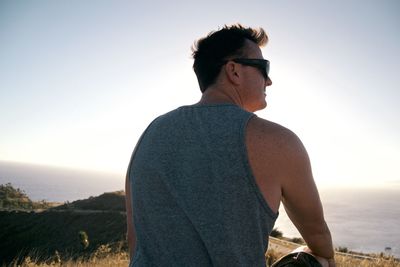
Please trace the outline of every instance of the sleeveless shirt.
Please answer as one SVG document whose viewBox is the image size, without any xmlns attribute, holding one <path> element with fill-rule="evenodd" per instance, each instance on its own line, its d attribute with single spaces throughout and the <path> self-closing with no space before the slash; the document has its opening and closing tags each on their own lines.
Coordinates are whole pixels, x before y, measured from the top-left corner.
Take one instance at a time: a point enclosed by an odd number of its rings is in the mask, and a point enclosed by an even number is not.
<svg viewBox="0 0 400 267">
<path fill-rule="evenodd" d="M 128 170 L 136 235 L 136 252 L 129 266 L 266 266 L 265 255 L 268 245 L 268 238 L 277 217 L 268 205 L 257 186 L 249 164 L 245 142 L 245 132 L 248 120 L 255 114 L 246 111 L 233 104 L 218 104 L 216 105 L 198 105 L 181 107 L 155 119 L 144 132 L 135 149 Z"/>
</svg>

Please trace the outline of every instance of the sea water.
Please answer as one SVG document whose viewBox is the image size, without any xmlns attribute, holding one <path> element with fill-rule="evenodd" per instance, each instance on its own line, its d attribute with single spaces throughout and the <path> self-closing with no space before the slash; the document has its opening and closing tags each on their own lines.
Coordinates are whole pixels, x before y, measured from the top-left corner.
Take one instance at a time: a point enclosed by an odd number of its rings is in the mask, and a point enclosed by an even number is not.
<svg viewBox="0 0 400 267">
<path fill-rule="evenodd" d="M 105 192 L 112 192 L 120 190 L 124 190 L 125 178 L 124 174 L 106 173 L 84 170 L 79 170 L 64 168 L 25 164 L 5 162 L 0 161 L 0 184 L 11 183 L 14 187 L 19 188 L 25 192 L 32 200 L 37 201 L 44 200 L 50 202 L 71 202 L 80 199 L 85 199 L 91 196 L 97 196 Z"/>
<path fill-rule="evenodd" d="M 367 253 L 378 253 L 382 252 L 400 258 L 400 187 L 393 187 L 391 188 L 325 188 L 320 190 L 320 194 L 324 209 L 325 218 L 331 231 L 332 236 L 335 247 L 345 247 L 350 250 Z M 283 207 L 281 205 L 280 213 L 275 225 L 285 236 L 292 237 L 300 237 L 299 233 L 293 225 L 287 215 Z"/>
<path fill-rule="evenodd" d="M 400 187 L 363 189 L 359 188 L 328 188 L 320 189 L 320 195 L 324 207 L 325 217 L 331 231 L 335 247 L 346 247 L 350 250 L 368 253 L 377 253 L 384 252 L 400 258 Z M 41 200 L 61 202 L 77 200 L 99 195 L 105 192 L 111 192 L 124 189 L 124 175 L 75 170 L 41 166 L 11 163 L 0 161 L 0 184 L 10 183 L 14 186 L 24 190 L 32 200 Z M 282 206 L 275 226 L 287 237 L 300 237 L 299 233 L 288 218 Z"/>
</svg>

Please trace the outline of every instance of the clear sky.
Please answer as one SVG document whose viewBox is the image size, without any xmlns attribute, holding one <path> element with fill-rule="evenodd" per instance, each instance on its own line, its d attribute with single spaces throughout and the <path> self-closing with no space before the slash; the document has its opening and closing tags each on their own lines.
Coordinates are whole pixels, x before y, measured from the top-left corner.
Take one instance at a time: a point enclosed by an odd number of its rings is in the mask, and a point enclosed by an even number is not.
<svg viewBox="0 0 400 267">
<path fill-rule="evenodd" d="M 47 0 L 25 1 L 0 0 L 0 160 L 24 162 L 125 173 L 131 153 L 141 133 L 154 117 L 179 106 L 196 102 L 200 97 L 197 81 L 192 69 L 191 46 L 196 39 L 224 25 L 239 22 L 247 26 L 262 27 L 269 33 L 270 42 L 263 50 L 264 57 L 270 60 L 273 85 L 267 89 L 268 108 L 256 114 L 283 125 L 298 133 L 309 153 L 316 181 L 318 185 L 359 186 L 400 186 L 400 87 L 400 2 L 396 0 L 371 1 L 367 0 L 315 1 L 209 1 L 161 1 Z"/>
</svg>

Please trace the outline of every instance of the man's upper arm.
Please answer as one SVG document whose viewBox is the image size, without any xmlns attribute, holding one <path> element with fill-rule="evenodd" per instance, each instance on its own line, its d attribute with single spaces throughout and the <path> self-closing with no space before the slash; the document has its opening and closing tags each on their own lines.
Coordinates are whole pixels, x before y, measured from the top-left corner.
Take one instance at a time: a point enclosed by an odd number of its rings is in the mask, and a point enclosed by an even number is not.
<svg viewBox="0 0 400 267">
<path fill-rule="evenodd" d="M 313 178 L 310 161 L 307 152 L 299 138 L 293 133 L 288 130 L 282 132 L 282 137 L 281 150 L 283 157 L 279 160 L 285 160 L 287 166 L 282 171 L 281 175 L 282 197 L 282 201 L 289 217 L 299 231 L 309 247 L 317 255 L 328 258 L 333 258 L 333 250 L 330 232 L 324 218 L 323 210 L 316 185 Z"/>
<path fill-rule="evenodd" d="M 247 140 L 247 145 L 249 158 L 252 168 L 261 191 L 265 193 L 265 198 L 271 202 L 275 208 L 279 208 L 279 203 L 274 202 L 282 200 L 289 215 L 296 225 L 302 228 L 308 222 L 312 223 L 322 219 L 323 221 L 322 209 L 317 190 L 312 175 L 310 163 L 307 153 L 299 138 L 293 132 L 282 126 L 262 119 L 254 116 L 248 123 Z"/>
<path fill-rule="evenodd" d="M 283 171 L 281 179 L 282 189 L 282 201 L 289 216 L 300 232 L 308 233 L 316 230 L 317 227 L 324 222 L 323 211 L 317 188 L 314 181 L 312 173 L 310 161 L 307 152 L 299 138 L 293 133 L 289 132 L 285 134 L 282 148 L 282 152 L 286 161 L 286 167 Z"/>
</svg>

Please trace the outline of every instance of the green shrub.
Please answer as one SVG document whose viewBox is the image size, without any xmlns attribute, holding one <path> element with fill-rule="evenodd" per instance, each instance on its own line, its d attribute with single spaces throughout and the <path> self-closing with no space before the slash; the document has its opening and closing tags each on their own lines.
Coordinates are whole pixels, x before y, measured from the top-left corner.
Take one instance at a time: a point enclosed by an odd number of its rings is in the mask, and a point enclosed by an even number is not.
<svg viewBox="0 0 400 267">
<path fill-rule="evenodd" d="M 281 238 L 283 237 L 283 233 L 282 232 L 277 229 L 279 228 L 273 228 L 273 230 L 271 232 L 270 236 L 277 238 Z"/>
<path fill-rule="evenodd" d="M 340 245 L 337 249 L 338 252 L 346 253 L 350 252 L 349 251 L 347 247 L 340 247 Z"/>
<path fill-rule="evenodd" d="M 79 238 L 81 246 L 82 244 L 83 249 L 86 249 L 89 245 L 89 241 L 87 233 L 84 231 L 80 231 L 79 234 Z"/>
</svg>

